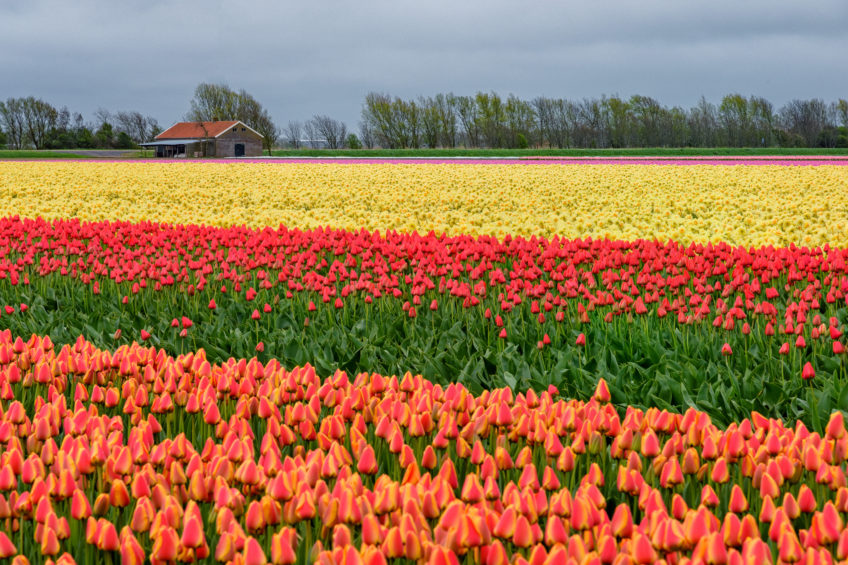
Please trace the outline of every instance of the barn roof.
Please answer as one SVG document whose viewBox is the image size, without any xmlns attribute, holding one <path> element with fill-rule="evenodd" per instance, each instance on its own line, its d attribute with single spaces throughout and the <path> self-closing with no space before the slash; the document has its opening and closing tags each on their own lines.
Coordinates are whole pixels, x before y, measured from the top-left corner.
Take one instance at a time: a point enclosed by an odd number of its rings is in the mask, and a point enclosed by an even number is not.
<svg viewBox="0 0 848 565">
<path fill-rule="evenodd" d="M 177 123 L 161 133 L 154 139 L 159 140 L 163 140 L 178 139 L 182 140 L 191 139 L 214 138 L 219 136 L 238 124 L 248 127 L 240 121 L 209 121 L 207 122 L 181 122 Z M 251 127 L 250 130 L 256 132 Z"/>
</svg>

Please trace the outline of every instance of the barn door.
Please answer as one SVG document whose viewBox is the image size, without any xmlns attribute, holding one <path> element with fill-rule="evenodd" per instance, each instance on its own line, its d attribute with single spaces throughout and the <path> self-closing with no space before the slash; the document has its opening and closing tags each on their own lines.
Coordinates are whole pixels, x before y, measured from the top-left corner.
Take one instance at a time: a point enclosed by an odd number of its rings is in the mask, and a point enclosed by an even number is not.
<svg viewBox="0 0 848 565">
<path fill-rule="evenodd" d="M 241 157 L 245 155 L 245 145 L 242 143 L 236 143 L 234 149 L 234 155 L 237 157 Z"/>
</svg>

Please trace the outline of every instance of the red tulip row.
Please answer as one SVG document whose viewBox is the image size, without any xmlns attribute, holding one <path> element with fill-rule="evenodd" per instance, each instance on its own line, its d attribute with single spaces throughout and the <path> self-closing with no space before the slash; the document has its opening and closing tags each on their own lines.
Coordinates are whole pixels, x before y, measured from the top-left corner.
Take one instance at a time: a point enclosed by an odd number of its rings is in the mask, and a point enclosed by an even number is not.
<svg viewBox="0 0 848 565">
<path fill-rule="evenodd" d="M 160 349 L 132 344 L 112 352 L 100 350 L 81 338 L 72 346 L 55 348 L 48 337 L 13 338 L 7 329 L 0 336 L 0 557 L 15 562 L 100 562 L 119 558 L 125 563 L 226 562 L 247 564 L 304 562 L 374 564 L 407 561 L 427 563 L 694 563 L 831 562 L 848 560 L 848 485 L 845 468 L 848 440 L 841 412 L 833 413 L 823 434 L 812 433 L 800 422 L 791 427 L 757 414 L 719 430 L 706 414 L 690 409 L 684 414 L 628 408 L 622 416 L 613 407 L 603 379 L 589 402 L 561 399 L 554 387 L 540 393 L 497 389 L 475 396 L 458 383 L 442 387 L 414 375 L 334 374 L 322 379 L 310 366 L 287 370 L 274 361 L 232 359 L 222 365 L 210 364 L 202 350 L 173 358 Z"/>
<path fill-rule="evenodd" d="M 290 293 L 309 289 L 339 308 L 351 293 L 370 301 L 387 295 L 406 300 L 410 318 L 420 307 L 439 308 L 439 300 L 421 301 L 429 292 L 458 299 L 465 308 L 492 301 L 488 318 L 496 323 L 496 312 L 507 313 L 525 300 L 532 300 L 532 313 L 541 320 L 565 308 L 569 298 L 579 300 L 577 316 L 586 321 L 591 311 L 605 306 L 605 318 L 627 315 L 675 316 L 681 324 L 703 319 L 726 330 L 749 328 L 750 315 L 765 316 L 764 332 L 801 335 L 808 326 L 816 336 L 827 334 L 829 328 L 813 315 L 824 304 L 837 304 L 848 300 L 848 249 L 820 248 L 748 248 L 717 244 L 683 246 L 674 242 L 505 238 L 448 236 L 328 230 L 222 228 L 122 222 L 81 223 L 77 220 L 36 220 L 0 218 L 0 280 L 7 279 L 13 287 L 56 273 L 92 286 L 95 295 L 106 281 L 125 285 L 130 295 L 147 288 L 175 288 L 192 295 L 210 288 L 215 293 L 237 293 L 252 301 L 262 289 Z"/>
</svg>

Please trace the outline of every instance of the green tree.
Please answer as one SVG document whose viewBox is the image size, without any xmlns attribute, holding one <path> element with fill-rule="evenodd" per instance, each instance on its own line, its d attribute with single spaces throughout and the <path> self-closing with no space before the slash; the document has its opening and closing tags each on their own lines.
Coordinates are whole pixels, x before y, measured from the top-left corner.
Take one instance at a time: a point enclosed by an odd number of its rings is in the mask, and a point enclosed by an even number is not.
<svg viewBox="0 0 848 565">
<path fill-rule="evenodd" d="M 130 149 L 136 147 L 136 145 L 133 140 L 129 135 L 129 134 L 123 131 L 120 131 L 114 143 L 114 147 L 117 149 Z"/>
<path fill-rule="evenodd" d="M 345 142 L 346 146 L 350 149 L 361 149 L 362 145 L 359 139 L 355 133 L 350 133 L 347 138 Z"/>
<path fill-rule="evenodd" d="M 23 113 L 22 132 L 22 141 L 26 141 L 36 149 L 40 149 L 44 148 L 49 133 L 56 125 L 58 116 L 58 112 L 55 107 L 44 101 L 31 96 L 20 100 L 20 107 Z"/>
<path fill-rule="evenodd" d="M 605 108 L 608 124 L 611 147 L 618 148 L 629 147 L 633 145 L 635 141 L 633 136 L 634 124 L 634 117 L 630 103 L 616 96 L 612 96 L 604 101 Z"/>
<path fill-rule="evenodd" d="M 723 98 L 718 110 L 719 114 L 719 121 L 723 129 L 724 141 L 728 146 L 739 147 L 750 145 L 752 140 L 751 134 L 752 128 L 752 117 L 749 110 L 748 99 L 737 93 L 727 95 Z"/>
<path fill-rule="evenodd" d="M 96 146 L 103 148 L 112 148 L 114 143 L 114 135 L 113 126 L 108 122 L 103 122 L 98 130 L 95 132 L 94 139 Z"/>
<path fill-rule="evenodd" d="M 835 107 L 835 111 L 838 121 L 843 128 L 848 128 L 848 100 L 843 99 L 839 99 L 834 105 Z"/>
<path fill-rule="evenodd" d="M 22 148 L 25 141 L 25 130 L 23 104 L 23 98 L 9 98 L 4 102 L 0 101 L 0 122 L 7 137 L 7 142 L 11 149 L 18 149 Z"/>
</svg>

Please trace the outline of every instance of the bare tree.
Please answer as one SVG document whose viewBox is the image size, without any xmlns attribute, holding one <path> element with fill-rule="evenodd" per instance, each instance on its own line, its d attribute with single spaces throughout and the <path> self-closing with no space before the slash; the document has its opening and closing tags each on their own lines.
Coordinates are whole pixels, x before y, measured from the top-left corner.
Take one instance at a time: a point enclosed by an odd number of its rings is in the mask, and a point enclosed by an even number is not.
<svg viewBox="0 0 848 565">
<path fill-rule="evenodd" d="M 457 138 L 456 97 L 451 93 L 446 95 L 441 93 L 436 95 L 434 101 L 439 121 L 440 140 L 441 146 L 452 148 L 456 146 Z"/>
<path fill-rule="evenodd" d="M 119 111 L 111 117 L 115 120 L 116 131 L 125 133 L 137 144 L 143 143 L 151 140 L 155 134 L 153 133 L 158 127 L 158 123 L 156 119 L 149 116 L 147 117 L 136 111 Z"/>
<path fill-rule="evenodd" d="M 226 84 L 217 84 L 201 83 L 195 90 L 194 97 L 191 101 L 191 109 L 187 115 L 187 120 L 195 122 L 236 120 L 241 121 L 257 131 L 261 130 L 266 139 L 266 143 L 274 144 L 279 136 L 279 130 L 274 124 L 269 113 L 254 97 L 243 89 L 237 92 L 233 90 Z"/>
<path fill-rule="evenodd" d="M 718 119 L 716 106 L 701 96 L 698 104 L 689 110 L 688 123 L 691 141 L 693 145 L 701 147 L 713 147 L 717 145 L 717 137 Z"/>
<path fill-rule="evenodd" d="M 748 142 L 754 145 L 767 146 L 772 145 L 772 141 L 775 117 L 774 114 L 773 105 L 766 98 L 751 96 L 748 102 L 752 125 L 751 138 Z"/>
<path fill-rule="evenodd" d="M 362 144 L 365 148 L 370 149 L 374 148 L 375 142 L 374 134 L 373 130 L 368 122 L 364 121 L 360 121 L 359 126 L 360 136 L 360 140 Z"/>
<path fill-rule="evenodd" d="M 465 142 L 468 147 L 479 147 L 480 143 L 479 113 L 477 105 L 474 98 L 469 96 L 461 96 L 456 99 L 457 116 L 458 114 L 462 126 L 465 137 Z"/>
<path fill-rule="evenodd" d="M 783 106 L 779 112 L 779 116 L 782 127 L 787 131 L 802 138 L 806 146 L 811 147 L 816 145 L 820 133 L 828 126 L 827 107 L 821 99 L 803 100 L 795 99 Z"/>
<path fill-rule="evenodd" d="M 539 146 L 553 146 L 551 133 L 552 127 L 552 111 L 553 101 L 544 97 L 536 97 L 531 103 L 533 106 L 537 121 L 537 129 L 539 133 Z"/>
<path fill-rule="evenodd" d="M 268 112 L 263 109 L 260 114 L 255 120 L 253 128 L 263 136 L 263 148 L 267 151 L 269 156 L 271 156 L 271 152 L 277 141 L 280 136 L 280 130 L 272 121 Z"/>
<path fill-rule="evenodd" d="M 111 113 L 107 110 L 101 107 L 100 107 L 95 111 L 94 116 L 95 118 L 94 129 L 97 129 L 108 123 L 112 124 L 113 120 Z"/>
<path fill-rule="evenodd" d="M 67 107 L 68 106 L 63 106 L 58 112 L 55 126 L 57 130 L 64 132 L 68 130 L 70 125 L 71 116 L 70 112 Z"/>
<path fill-rule="evenodd" d="M 328 149 L 338 149 L 343 148 L 347 135 L 347 128 L 345 124 L 326 115 L 314 115 L 310 122 L 315 132 L 326 141 Z"/>
<path fill-rule="evenodd" d="M 301 122 L 297 121 L 289 121 L 283 133 L 286 140 L 290 147 L 294 149 L 300 148 L 301 144 L 301 140 L 303 133 L 303 128 Z"/>
<path fill-rule="evenodd" d="M 606 148 L 609 144 L 607 123 L 604 119 L 604 100 L 595 98 L 587 99 L 575 104 L 576 114 L 576 121 L 575 136 L 577 144 L 581 146 L 596 148 Z"/>
<path fill-rule="evenodd" d="M 304 133 L 307 139 L 310 148 L 315 149 L 317 148 L 319 142 L 318 137 L 319 135 L 316 130 L 314 124 L 312 120 L 307 120 L 303 127 Z"/>
<path fill-rule="evenodd" d="M 420 96 L 418 103 L 420 111 L 420 121 L 424 144 L 429 148 L 434 148 L 438 146 L 439 142 L 439 118 L 438 109 L 433 98 Z"/>
</svg>

